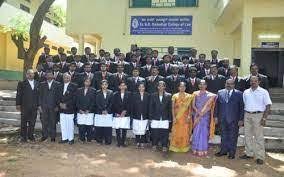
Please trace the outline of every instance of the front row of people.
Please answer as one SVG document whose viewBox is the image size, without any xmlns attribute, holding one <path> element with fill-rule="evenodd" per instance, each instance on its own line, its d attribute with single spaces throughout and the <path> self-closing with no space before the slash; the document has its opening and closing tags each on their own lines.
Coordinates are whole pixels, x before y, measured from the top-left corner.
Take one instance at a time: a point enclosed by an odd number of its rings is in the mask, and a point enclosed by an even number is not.
<svg viewBox="0 0 284 177">
<path fill-rule="evenodd" d="M 71 76 L 65 72 L 63 76 L 63 84 L 54 81 L 52 72 L 46 72 L 47 81 L 40 83 L 34 80 L 34 74 L 32 70 L 28 70 L 26 75 L 27 79 L 18 84 L 16 101 L 17 109 L 21 111 L 21 136 L 23 141 L 30 140 L 34 142 L 33 131 L 38 109 L 41 115 L 42 129 L 42 136 L 41 141 L 45 141 L 49 136 L 52 142 L 55 142 L 57 117 L 59 117 L 62 135 L 61 143 L 74 144 L 74 119 L 76 118 L 79 130 L 79 140 L 83 142 L 92 140 L 95 129 L 95 138 L 98 143 L 109 145 L 112 143 L 112 128 L 116 129 L 117 146 L 125 146 L 127 130 L 131 128 L 136 137 L 137 148 L 144 148 L 149 131 L 152 143 L 152 148 L 156 150 L 161 146 L 162 151 L 167 155 L 168 150 L 175 152 L 187 152 L 191 141 L 193 155 L 204 156 L 208 154 L 209 140 L 214 137 L 215 124 L 221 125 L 221 150 L 215 156 L 228 155 L 229 160 L 235 158 L 239 127 L 245 122 L 245 136 L 246 154 L 240 158 L 247 159 L 256 156 L 258 164 L 262 164 L 264 159 L 263 126 L 268 115 L 271 103 L 268 92 L 258 86 L 260 80 L 255 76 L 251 76 L 251 88 L 242 93 L 234 88 L 234 80 L 230 79 L 226 80 L 226 88 L 219 91 L 217 95 L 206 91 L 206 81 L 201 80 L 199 84 L 199 90 L 191 94 L 186 93 L 186 84 L 181 81 L 178 88 L 179 92 L 173 95 L 165 91 L 166 86 L 164 81 L 158 81 L 157 92 L 149 95 L 145 90 L 144 82 L 139 83 L 138 92 L 127 92 L 127 85 L 123 81 L 119 83 L 119 91 L 114 93 L 108 89 L 108 81 L 102 80 L 101 89 L 97 91 L 91 87 L 91 80 L 87 78 L 84 82 L 84 87 L 77 89 L 76 85 L 71 82 Z M 256 137 L 256 150 L 252 142 L 252 134 Z"/>
</svg>

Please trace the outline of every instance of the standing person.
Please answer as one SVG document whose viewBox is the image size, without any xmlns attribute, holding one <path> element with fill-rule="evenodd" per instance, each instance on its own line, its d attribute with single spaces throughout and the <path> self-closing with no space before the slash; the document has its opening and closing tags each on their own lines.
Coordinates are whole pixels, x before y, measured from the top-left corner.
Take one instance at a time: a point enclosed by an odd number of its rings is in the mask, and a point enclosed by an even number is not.
<svg viewBox="0 0 284 177">
<path fill-rule="evenodd" d="M 254 155 L 256 158 L 256 163 L 260 165 L 264 163 L 265 155 L 264 139 L 263 130 L 263 126 L 265 126 L 266 120 L 270 111 L 270 108 L 272 104 L 269 94 L 267 90 L 259 86 L 261 79 L 256 76 L 250 76 L 250 83 L 251 87 L 245 90 L 243 94 L 244 105 L 245 115 L 244 122 L 245 144 L 245 154 L 239 158 L 244 159 L 251 159 Z"/>
<path fill-rule="evenodd" d="M 165 81 L 166 83 L 166 91 L 172 94 L 174 94 L 178 92 L 178 88 L 181 81 L 182 82 L 186 79 L 183 76 L 179 75 L 179 69 L 178 65 L 173 65 L 172 68 L 172 73 L 174 73 L 166 77 Z"/>
<path fill-rule="evenodd" d="M 145 66 L 142 66 L 141 69 L 141 75 L 144 79 L 145 78 L 151 75 L 152 61 L 150 56 L 146 56 L 145 58 L 145 62 L 146 62 Z"/>
<path fill-rule="evenodd" d="M 197 69 L 194 67 L 190 67 L 189 72 L 189 78 L 186 80 L 187 84 L 187 92 L 191 94 L 199 89 L 198 86 L 200 82 L 200 79 L 196 77 L 197 75 Z"/>
<path fill-rule="evenodd" d="M 211 53 L 211 58 L 212 56 L 211 60 L 211 64 L 217 65 L 219 68 L 220 62 L 218 58 L 218 51 L 216 50 L 212 50 Z"/>
<path fill-rule="evenodd" d="M 89 62 L 90 59 L 91 49 L 90 47 L 85 47 L 84 51 L 85 53 L 85 54 L 81 56 L 81 62 L 85 64 L 85 63 Z"/>
<path fill-rule="evenodd" d="M 67 63 L 71 63 L 75 61 L 74 59 L 76 54 L 77 54 L 77 48 L 76 47 L 72 47 L 71 50 L 71 55 L 67 56 L 67 60 L 66 61 Z"/>
<path fill-rule="evenodd" d="M 129 76 L 125 73 L 124 72 L 124 65 L 122 64 L 118 64 L 117 67 L 117 73 L 115 73 L 111 76 L 110 81 L 110 86 L 111 90 L 116 91 L 120 90 L 119 89 L 119 83 L 123 81 L 123 82 L 127 82 L 126 81 Z"/>
<path fill-rule="evenodd" d="M 171 60 L 171 56 L 169 55 L 164 55 L 163 58 L 163 65 L 162 63 L 159 67 L 159 72 L 161 76 L 166 77 L 170 75 L 171 73 L 171 67 L 172 69 Z"/>
<path fill-rule="evenodd" d="M 58 106 L 60 96 L 59 95 L 60 83 L 54 80 L 54 76 L 52 72 L 53 71 L 48 70 L 46 73 L 46 81 L 40 83 L 39 90 L 39 110 L 41 114 L 42 132 L 42 136 L 41 141 L 45 141 L 49 137 L 51 138 L 51 142 L 55 142 L 56 132 L 56 127 L 58 108 L 59 104 Z"/>
<path fill-rule="evenodd" d="M 145 91 L 145 83 L 141 82 L 140 82 L 138 87 L 138 91 L 137 93 L 133 93 L 131 104 L 132 109 L 131 110 L 133 122 L 133 132 L 136 138 L 135 139 L 137 144 L 137 148 L 144 148 L 144 144 L 146 143 L 146 132 L 148 128 L 149 115 L 149 111 L 150 95 L 146 92 Z"/>
<path fill-rule="evenodd" d="M 215 155 L 219 157 L 221 156 L 228 155 L 229 160 L 230 159 L 234 159 L 235 157 L 236 150 L 238 137 L 239 127 L 243 125 L 244 112 L 244 108 L 242 92 L 238 90 L 235 89 L 235 81 L 232 79 L 228 79 L 226 82 L 226 88 L 219 91 L 217 97 L 216 109 L 215 113 L 218 118 L 219 119 L 214 121 L 217 121 L 215 122 L 221 125 L 221 148 L 219 152 L 215 154 Z"/>
<path fill-rule="evenodd" d="M 151 94 L 157 91 L 157 88 L 159 81 L 163 81 L 164 79 L 164 77 L 160 76 L 159 73 L 158 67 L 154 66 L 151 69 L 151 74 L 150 76 L 146 78 L 146 91 Z"/>
<path fill-rule="evenodd" d="M 267 76 L 259 73 L 259 68 L 257 64 L 253 63 L 254 64 L 251 64 L 250 68 L 250 72 L 251 72 L 249 76 L 245 79 L 246 81 L 246 89 L 250 88 L 251 84 L 250 86 L 250 80 L 251 76 L 256 76 L 258 77 L 260 81 L 259 86 L 267 90 L 269 90 L 269 82 Z"/>
<path fill-rule="evenodd" d="M 132 72 L 132 77 L 127 78 L 127 87 L 130 92 L 138 92 L 138 88 L 141 82 L 145 83 L 145 79 L 139 76 L 140 72 L 139 68 L 134 68 Z"/>
<path fill-rule="evenodd" d="M 107 66 L 103 61 L 100 65 L 100 71 L 98 71 L 94 73 L 93 86 L 95 88 L 98 90 L 100 90 L 101 82 L 103 80 L 107 80 L 109 83 L 112 78 L 112 74 L 111 73 L 107 71 Z"/>
<path fill-rule="evenodd" d="M 234 80 L 235 84 L 235 88 L 240 91 L 243 92 L 245 89 L 246 83 L 244 79 L 239 76 L 238 75 L 238 70 L 237 66 L 233 65 L 231 67 L 230 65 L 229 74 L 230 72 L 228 79 L 230 79 Z"/>
<path fill-rule="evenodd" d="M 119 91 L 115 92 L 112 101 L 112 109 L 114 117 L 114 128 L 116 129 L 117 145 L 119 148 L 120 146 L 125 147 L 126 145 L 125 143 L 127 131 L 130 127 L 130 123 L 131 105 L 131 97 L 130 92 L 127 91 L 127 87 L 126 82 L 122 81 L 119 84 Z"/>
<path fill-rule="evenodd" d="M 47 56 L 48 58 L 50 54 L 50 48 L 48 47 L 44 47 L 44 53 L 42 53 L 39 57 L 37 65 L 38 64 L 43 64 L 47 62 L 46 60 Z"/>
<path fill-rule="evenodd" d="M 68 143 L 71 145 L 74 144 L 74 124 L 75 104 L 75 94 L 77 90 L 77 86 L 75 84 L 71 83 L 71 77 L 68 73 L 64 73 L 66 74 L 63 74 L 63 83 L 59 91 L 60 95 L 59 102 L 60 123 L 62 136 L 62 140 L 59 143 L 63 144 Z"/>
<path fill-rule="evenodd" d="M 204 77 L 204 79 L 206 82 L 208 86 L 207 87 L 208 91 L 213 93 L 216 94 L 219 90 L 224 89 L 226 80 L 227 79 L 223 76 L 218 74 L 218 70 L 217 65 L 211 65 L 210 70 L 210 72 L 211 74 Z"/>
<path fill-rule="evenodd" d="M 149 111 L 150 115 L 151 124 L 152 142 L 152 146 L 153 150 L 157 150 L 157 147 L 160 142 L 162 146 L 162 152 L 166 155 L 168 151 L 169 131 L 169 125 L 172 120 L 171 105 L 171 96 L 173 96 L 169 93 L 165 92 L 166 86 L 165 82 L 163 81 L 159 81 L 158 84 L 157 89 L 158 87 L 158 92 L 154 93 L 151 98 Z"/>
<path fill-rule="evenodd" d="M 38 71 L 34 72 L 34 79 L 40 83 L 41 82 L 45 81 L 46 77 L 45 79 L 45 71 L 44 73 L 42 64 L 37 64 L 36 69 Z"/>
<path fill-rule="evenodd" d="M 113 124 L 109 125 L 109 119 L 112 119 L 112 102 L 113 94 L 112 90 L 109 90 L 108 87 L 109 85 L 107 80 L 102 80 L 100 83 L 100 90 L 98 91 L 97 92 L 95 100 L 96 104 L 95 115 L 95 124 L 96 136 L 96 141 L 101 144 L 104 142 L 102 141 L 104 141 L 106 145 L 110 145 L 112 142 L 112 125 Z M 96 121 L 96 120 L 100 118 L 102 119 L 102 124 L 98 126 L 98 121 Z"/>
<path fill-rule="evenodd" d="M 172 131 L 170 141 L 170 146 L 169 150 L 175 152 L 187 152 L 189 149 L 189 142 L 191 134 L 191 130 L 192 124 L 191 119 L 191 115 L 192 95 L 189 94 L 185 92 L 186 88 L 186 83 L 184 82 L 180 82 L 179 87 L 179 92 L 173 95 L 172 100 L 172 114 L 173 120 Z"/>
<path fill-rule="evenodd" d="M 28 69 L 26 73 L 26 78 L 24 81 L 20 81 L 18 84 L 17 88 L 16 101 L 16 106 L 17 110 L 21 112 L 21 129 L 20 133 L 21 139 L 22 142 L 26 142 L 28 138 L 31 141 L 35 141 L 34 134 L 34 129 L 37 116 L 38 100 L 38 88 L 39 84 L 38 81 L 34 81 L 34 72 L 32 69 Z"/>
<path fill-rule="evenodd" d="M 87 138 L 87 142 L 91 142 L 92 138 L 92 131 L 94 123 L 94 119 L 95 101 L 96 92 L 94 88 L 91 87 L 91 80 L 90 78 L 86 78 L 84 82 L 84 87 L 78 89 L 77 93 L 76 94 L 76 102 L 77 118 L 77 122 L 79 129 L 79 140 L 84 143 Z"/>
<path fill-rule="evenodd" d="M 201 80 L 199 86 L 200 90 L 193 93 L 193 100 L 192 104 L 193 112 L 193 127 L 192 142 L 192 146 L 193 154 L 202 157 L 202 156 L 206 156 L 208 152 L 208 146 L 209 138 L 213 138 L 215 129 L 214 110 L 216 98 L 216 95 L 207 91 L 206 92 L 207 85 L 205 80 Z"/>
</svg>

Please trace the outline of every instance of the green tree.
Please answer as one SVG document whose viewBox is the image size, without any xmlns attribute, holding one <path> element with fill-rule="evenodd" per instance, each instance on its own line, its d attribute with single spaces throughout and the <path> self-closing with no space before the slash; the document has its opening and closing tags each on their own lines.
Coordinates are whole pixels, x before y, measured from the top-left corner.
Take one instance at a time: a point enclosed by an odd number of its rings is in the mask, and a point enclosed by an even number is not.
<svg viewBox="0 0 284 177">
<path fill-rule="evenodd" d="M 56 5 L 52 5 L 47 14 L 47 17 L 50 18 L 53 24 L 59 27 L 64 27 L 66 23 L 66 13 L 60 6 Z"/>
</svg>

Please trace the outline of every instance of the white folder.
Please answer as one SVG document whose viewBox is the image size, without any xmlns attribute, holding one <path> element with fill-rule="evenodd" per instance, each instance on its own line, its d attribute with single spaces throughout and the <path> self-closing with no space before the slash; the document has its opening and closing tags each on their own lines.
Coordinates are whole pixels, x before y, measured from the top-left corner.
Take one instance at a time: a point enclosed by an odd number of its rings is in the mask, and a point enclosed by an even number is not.
<svg viewBox="0 0 284 177">
<path fill-rule="evenodd" d="M 102 114 L 95 114 L 95 118 L 94 125 L 98 127 L 112 127 L 113 125 L 113 118 L 112 114 L 100 115 Z"/>
<path fill-rule="evenodd" d="M 113 128 L 117 129 L 121 128 L 122 129 L 130 129 L 130 117 L 114 117 L 113 120 Z"/>
<path fill-rule="evenodd" d="M 167 120 L 152 120 L 151 123 L 151 128 L 162 129 L 169 129 L 169 121 Z"/>
<path fill-rule="evenodd" d="M 133 127 L 133 133 L 136 135 L 144 135 L 146 134 L 146 130 L 148 130 L 148 120 L 141 120 L 133 119 L 133 124 L 132 129 Z"/>
<path fill-rule="evenodd" d="M 77 116 L 77 123 L 80 125 L 93 125 L 94 123 L 94 113 L 82 114 L 78 113 Z"/>
</svg>

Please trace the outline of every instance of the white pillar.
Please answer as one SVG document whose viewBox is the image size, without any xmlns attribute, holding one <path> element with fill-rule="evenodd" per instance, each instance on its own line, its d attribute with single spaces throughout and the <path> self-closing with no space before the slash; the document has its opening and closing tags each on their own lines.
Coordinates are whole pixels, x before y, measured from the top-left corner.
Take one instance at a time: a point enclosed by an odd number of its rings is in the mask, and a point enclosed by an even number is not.
<svg viewBox="0 0 284 177">
<path fill-rule="evenodd" d="M 79 49 L 78 50 L 80 55 L 83 55 L 84 53 L 84 47 L 85 49 L 84 45 L 85 41 L 84 38 L 84 34 L 79 34 Z"/>
</svg>

